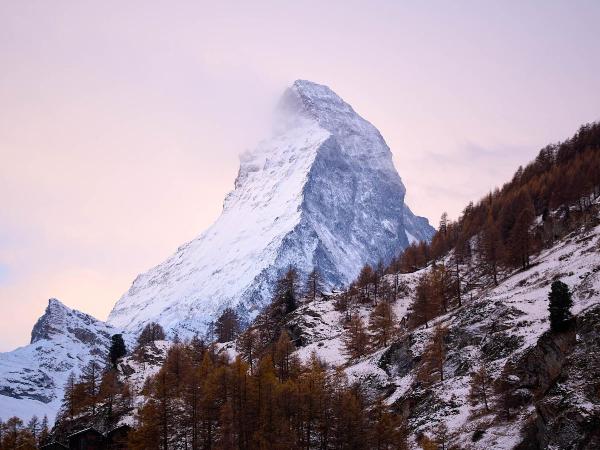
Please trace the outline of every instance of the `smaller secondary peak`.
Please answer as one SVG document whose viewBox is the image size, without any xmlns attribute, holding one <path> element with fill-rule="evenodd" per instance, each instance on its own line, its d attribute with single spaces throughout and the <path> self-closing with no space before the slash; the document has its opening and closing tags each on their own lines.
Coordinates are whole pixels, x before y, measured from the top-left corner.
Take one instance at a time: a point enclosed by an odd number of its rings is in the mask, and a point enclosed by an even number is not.
<svg viewBox="0 0 600 450">
<path fill-rule="evenodd" d="M 55 298 L 51 298 L 48 300 L 48 304 L 47 311 L 51 308 L 57 308 L 68 309 L 59 299 Z"/>
<path fill-rule="evenodd" d="M 34 326 L 31 333 L 31 343 L 33 343 L 43 339 L 48 339 L 55 334 L 60 333 L 65 321 L 65 316 L 71 310 L 56 298 L 50 298 L 48 301 L 48 305 L 43 315 L 38 320 Z"/>
<path fill-rule="evenodd" d="M 51 298 L 48 300 L 48 304 L 42 317 L 63 317 L 65 313 L 67 313 L 72 310 L 68 307 L 57 298 Z"/>
</svg>

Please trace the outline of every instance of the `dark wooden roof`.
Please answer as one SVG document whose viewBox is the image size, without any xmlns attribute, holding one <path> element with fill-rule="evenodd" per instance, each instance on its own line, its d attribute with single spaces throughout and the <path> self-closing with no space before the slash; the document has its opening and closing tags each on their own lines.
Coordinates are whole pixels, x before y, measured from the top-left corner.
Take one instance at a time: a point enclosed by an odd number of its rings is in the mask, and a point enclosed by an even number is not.
<svg viewBox="0 0 600 450">
<path fill-rule="evenodd" d="M 68 447 L 61 443 L 54 441 L 56 442 L 51 442 L 40 447 L 40 450 L 53 450 L 64 449 L 68 449 Z"/>
<path fill-rule="evenodd" d="M 125 424 L 121 425 L 112 429 L 106 433 L 106 436 L 108 436 L 116 432 L 123 431 L 127 431 L 127 432 L 131 430 L 131 428 L 129 425 Z"/>
</svg>

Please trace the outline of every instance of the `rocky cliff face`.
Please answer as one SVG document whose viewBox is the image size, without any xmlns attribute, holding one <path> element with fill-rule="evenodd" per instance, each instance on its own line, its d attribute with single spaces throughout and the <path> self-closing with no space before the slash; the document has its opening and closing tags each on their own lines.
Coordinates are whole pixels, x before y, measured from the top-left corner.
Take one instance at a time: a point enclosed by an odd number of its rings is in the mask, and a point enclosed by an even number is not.
<svg viewBox="0 0 600 450">
<path fill-rule="evenodd" d="M 222 214 L 214 225 L 196 239 L 182 246 L 172 257 L 138 277 L 115 306 L 109 317 L 110 324 L 136 332 L 148 321 L 158 321 L 168 330 L 178 330 L 180 335 L 190 335 L 205 328 L 227 305 L 236 308 L 243 317 L 251 320 L 270 299 L 275 279 L 292 264 L 304 275 L 314 268 L 321 270 L 329 287 L 347 283 L 355 277 L 363 264 L 389 260 L 414 240 L 431 238 L 434 230 L 425 219 L 414 216 L 404 202 L 405 188 L 393 165 L 392 155 L 381 134 L 329 88 L 307 81 L 297 81 L 284 94 L 279 105 L 274 136 L 242 155 L 234 190 L 226 197 Z"/>
<path fill-rule="evenodd" d="M 10 352 L 0 353 L 0 407 L 1 417 L 5 419 L 13 415 L 26 419 L 35 414 L 39 416 L 47 415 L 52 422 L 62 400 L 64 385 L 70 373 L 79 374 L 81 370 L 91 359 L 95 359 L 104 366 L 110 344 L 110 336 L 118 331 L 110 326 L 84 313 L 68 308 L 56 299 L 50 299 L 45 312 L 33 327 L 30 344 Z"/>
<path fill-rule="evenodd" d="M 600 306 L 595 306 L 586 311 L 578 317 L 574 329 L 556 336 L 546 336 L 542 343 L 538 343 L 538 352 L 545 358 L 527 368 L 534 373 L 548 373 L 552 375 L 543 386 L 544 391 L 538 391 L 534 401 L 535 411 L 525 429 L 525 436 L 518 448 L 522 450 L 544 448 L 565 448 L 592 449 L 600 448 L 600 356 L 598 352 L 600 348 Z M 561 347 L 565 350 L 558 353 L 553 351 L 557 347 Z M 550 346 L 544 345 L 547 341 L 553 342 Z"/>
</svg>

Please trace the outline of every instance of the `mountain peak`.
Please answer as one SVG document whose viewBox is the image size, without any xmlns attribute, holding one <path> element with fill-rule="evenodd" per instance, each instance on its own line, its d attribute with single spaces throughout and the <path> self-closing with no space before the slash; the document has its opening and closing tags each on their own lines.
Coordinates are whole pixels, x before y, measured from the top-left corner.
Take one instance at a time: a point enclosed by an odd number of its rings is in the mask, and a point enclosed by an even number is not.
<svg viewBox="0 0 600 450">
<path fill-rule="evenodd" d="M 43 339 L 48 339 L 53 335 L 58 334 L 63 327 L 65 321 L 65 317 L 70 310 L 59 300 L 55 298 L 50 298 L 44 313 L 38 320 L 34 326 L 31 333 L 31 344 Z"/>
<path fill-rule="evenodd" d="M 137 333 L 149 321 L 156 321 L 169 331 L 177 330 L 180 336 L 201 332 L 227 307 L 236 308 L 244 320 L 251 320 L 271 300 L 273 287 L 283 271 L 292 265 L 304 276 L 317 267 L 329 287 L 344 285 L 353 280 L 365 263 L 376 264 L 379 260 L 388 261 L 409 244 L 409 238 L 429 240 L 434 230 L 426 221 L 419 221 L 404 204 L 405 188 L 393 164 L 391 152 L 378 130 L 328 87 L 306 80 L 296 80 L 284 93 L 278 106 L 279 116 L 275 134 L 241 156 L 239 172 L 233 190 L 226 198 L 222 214 L 211 227 L 194 240 L 180 247 L 173 256 L 138 277 L 109 314 L 109 324 Z"/>
<path fill-rule="evenodd" d="M 337 100 L 341 101 L 341 99 L 332 89 L 325 85 L 319 84 L 311 81 L 298 79 L 292 84 L 291 89 L 304 98 L 315 100 Z"/>
<path fill-rule="evenodd" d="M 56 298 L 50 298 L 44 313 L 37 321 L 32 330 L 30 343 L 34 343 L 43 340 L 50 340 L 59 336 L 65 336 L 85 342 L 90 340 L 88 328 L 98 328 L 100 333 L 107 334 L 109 327 L 104 323 L 85 313 L 69 308 Z"/>
<path fill-rule="evenodd" d="M 287 115 L 295 116 L 299 115 L 315 120 L 327 131 L 334 132 L 335 128 L 333 125 L 342 121 L 347 123 L 359 117 L 354 111 L 351 106 L 347 103 L 328 86 L 316 83 L 311 81 L 298 79 L 283 94 L 278 107 L 279 112 L 283 112 Z"/>
<path fill-rule="evenodd" d="M 105 364 L 112 335 L 118 331 L 91 316 L 65 306 L 59 299 L 51 298 L 43 314 L 36 322 L 31 333 L 31 342 L 10 352 L 0 353 L 0 411 L 8 416 L 15 415 L 25 419 L 33 415 L 47 414 L 51 421 L 59 408 L 63 397 L 63 388 L 71 371 L 77 377 L 85 365 L 93 359 L 100 364 Z M 127 346 L 133 341 L 133 337 L 124 334 Z"/>
</svg>

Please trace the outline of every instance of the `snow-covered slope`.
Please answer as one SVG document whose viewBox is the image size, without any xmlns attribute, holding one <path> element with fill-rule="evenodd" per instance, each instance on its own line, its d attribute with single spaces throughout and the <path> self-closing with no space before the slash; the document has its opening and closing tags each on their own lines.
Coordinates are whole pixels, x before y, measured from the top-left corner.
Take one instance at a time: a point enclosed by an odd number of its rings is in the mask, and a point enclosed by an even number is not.
<svg viewBox="0 0 600 450">
<path fill-rule="evenodd" d="M 313 353 L 332 367 L 343 367 L 351 381 L 358 381 L 378 395 L 386 395 L 386 402 L 406 417 L 414 449 L 418 447 L 414 439 L 423 433 L 437 439 L 441 425 L 447 427 L 446 439 L 448 448 L 487 449 L 512 449 L 524 440 L 529 429 L 534 428 L 539 440 L 549 446 L 536 448 L 598 448 L 581 444 L 597 425 L 600 414 L 600 400 L 597 389 L 600 364 L 597 347 L 600 337 L 600 226 L 574 232 L 533 258 L 530 269 L 504 274 L 498 286 L 481 285 L 482 278 L 475 259 L 461 267 L 464 285 L 480 285 L 465 296 L 463 306 L 437 318 L 429 327 L 422 326 L 414 330 L 401 329 L 391 346 L 373 349 L 364 358 L 350 359 L 343 348 L 343 315 L 334 309 L 335 296 L 303 305 L 294 313 L 286 326 L 302 345 L 295 353 L 305 362 Z M 513 406 L 510 421 L 504 419 L 498 396 L 490 389 L 490 412 L 470 403 L 469 385 L 473 371 L 483 362 L 495 383 L 505 374 L 513 384 L 509 394 L 520 398 Z M 573 343 L 565 343 L 569 336 L 549 334 L 548 297 L 551 282 L 558 279 L 567 283 L 573 292 L 573 313 L 578 318 Z M 445 339 L 444 380 L 425 385 L 416 377 L 425 346 L 431 342 L 435 323 L 447 327 L 448 333 Z M 409 314 L 418 280 L 428 268 L 414 273 L 398 275 L 405 293 L 392 305 L 398 322 Z M 358 304 L 353 309 L 367 321 L 373 305 Z M 385 277 L 393 285 L 393 274 Z"/>
<path fill-rule="evenodd" d="M 5 353 L 0 353 L 0 417 L 4 419 L 15 415 L 25 420 L 33 415 L 46 416 L 52 422 L 60 406 L 66 381 L 71 371 L 77 376 L 83 367 L 93 358 L 104 366 L 110 342 L 111 335 L 117 333 L 114 328 L 86 314 L 69 308 L 56 299 L 50 299 L 44 314 L 33 327 L 30 344 Z"/>
<path fill-rule="evenodd" d="M 434 231 L 425 219 L 415 217 L 404 203 L 405 188 L 393 165 L 391 152 L 377 129 L 361 117 L 328 87 L 299 79 L 285 92 L 278 107 L 274 135 L 254 149 L 243 154 L 234 190 L 226 196 L 222 214 L 214 224 L 197 238 L 179 248 L 175 254 L 162 263 L 137 277 L 130 289 L 116 304 L 108 319 L 112 325 L 137 332 L 149 321 L 158 321 L 168 330 L 177 329 L 181 336 L 203 330 L 227 305 L 236 308 L 244 318 L 251 319 L 270 300 L 272 287 L 277 276 L 291 264 L 303 273 L 318 267 L 329 286 L 344 284 L 353 279 L 363 263 L 376 263 L 379 259 L 388 260 L 415 239 L 430 239 Z"/>
</svg>

